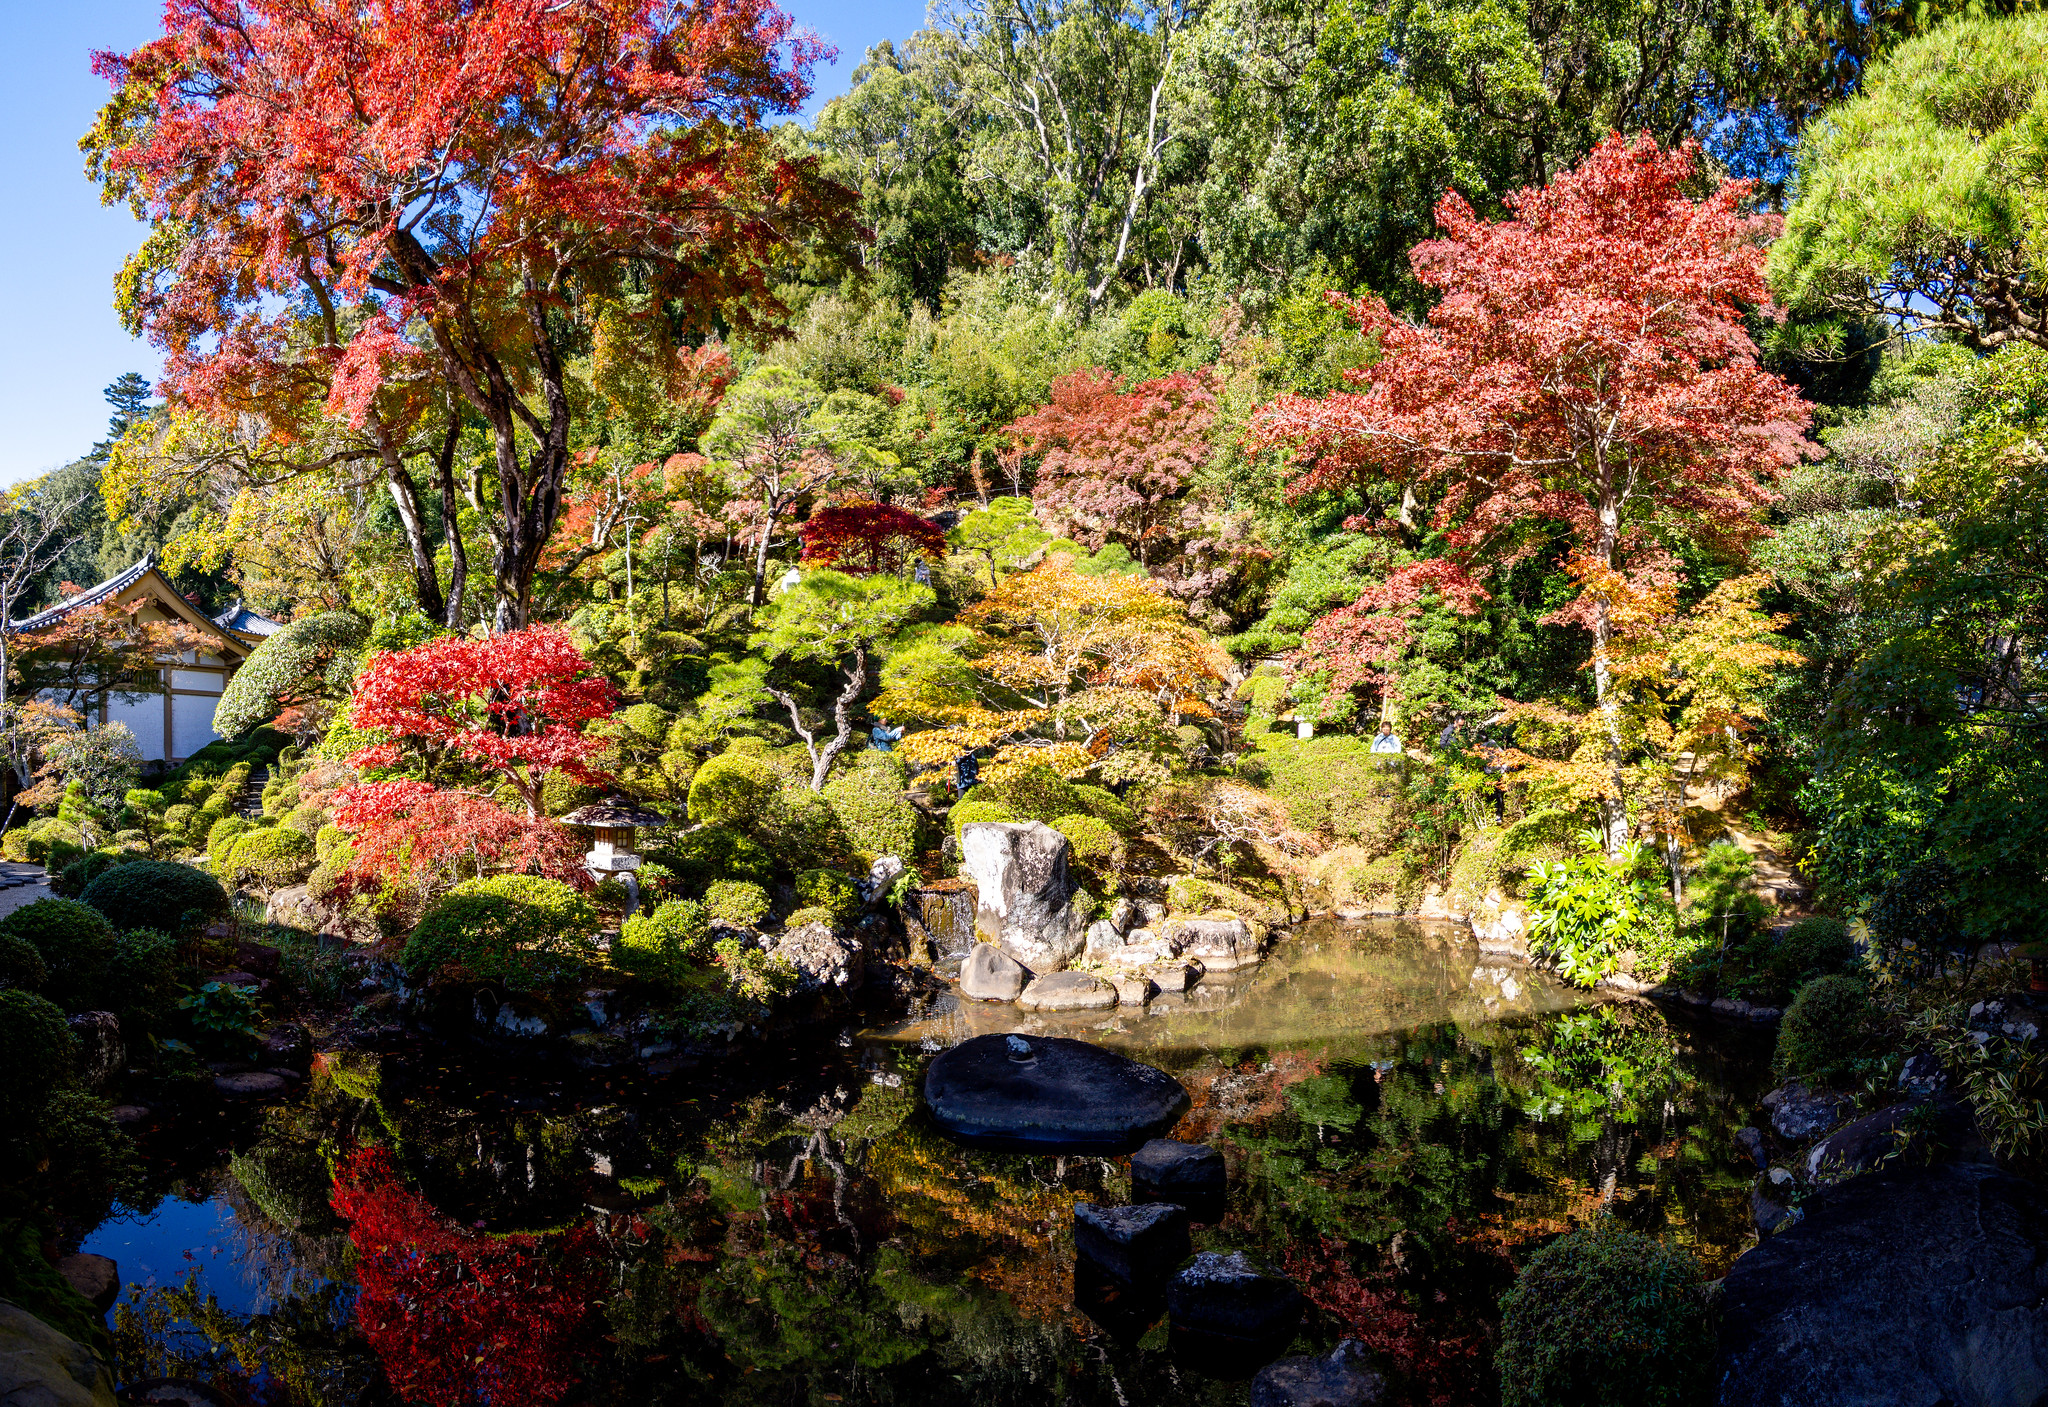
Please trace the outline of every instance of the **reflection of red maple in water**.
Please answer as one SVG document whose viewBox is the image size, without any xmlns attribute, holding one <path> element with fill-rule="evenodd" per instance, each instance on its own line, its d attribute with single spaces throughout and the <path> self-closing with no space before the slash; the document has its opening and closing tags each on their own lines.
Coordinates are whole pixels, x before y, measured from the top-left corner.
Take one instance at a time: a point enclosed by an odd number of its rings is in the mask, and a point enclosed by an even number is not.
<svg viewBox="0 0 2048 1407">
<path fill-rule="evenodd" d="M 1353 1248 L 1338 1240 L 1323 1237 L 1319 1246 L 1306 1242 L 1288 1251 L 1282 1264 L 1310 1301 L 1343 1324 L 1346 1335 L 1358 1339 L 1372 1353 L 1390 1362 L 1401 1381 L 1396 1385 L 1394 1401 L 1443 1407 L 1485 1400 L 1488 1329 L 1453 1310 L 1425 1315 L 1408 1306 L 1392 1267 L 1362 1273 L 1353 1262 Z"/>
<path fill-rule="evenodd" d="M 493 1407 L 536 1407 L 559 1400 L 577 1380 L 570 1367 L 583 1345 L 590 1306 L 602 1284 L 587 1226 L 559 1236 L 490 1236 L 454 1227 L 403 1182 L 388 1152 L 369 1148 L 346 1157 L 337 1173 L 332 1206 L 349 1223 L 360 1293 L 354 1318 L 397 1391 L 407 1399 L 438 1404 L 489 1404 Z"/>
</svg>

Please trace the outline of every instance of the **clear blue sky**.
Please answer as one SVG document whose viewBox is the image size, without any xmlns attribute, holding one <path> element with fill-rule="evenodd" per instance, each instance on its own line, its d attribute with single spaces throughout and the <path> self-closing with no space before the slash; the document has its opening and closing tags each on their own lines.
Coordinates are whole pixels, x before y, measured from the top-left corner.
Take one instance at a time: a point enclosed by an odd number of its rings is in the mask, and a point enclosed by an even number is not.
<svg viewBox="0 0 2048 1407">
<path fill-rule="evenodd" d="M 101 389 L 126 370 L 154 377 L 159 365 L 149 348 L 124 335 L 111 308 L 112 279 L 142 234 L 124 209 L 100 207 L 96 189 L 84 179 L 77 143 L 106 94 L 89 69 L 93 49 L 130 49 L 156 33 L 161 9 L 156 0 L 73 0 L 12 7 L 13 58 L 0 92 L 0 129 L 9 135 L 0 152 L 0 185 L 11 207 L 0 228 L 0 417 L 0 485 L 13 483 L 75 459 L 103 436 L 108 412 Z M 819 73 L 815 105 L 843 91 L 867 48 L 885 37 L 901 41 L 923 23 L 924 0 L 783 0 L 786 7 L 840 50 L 839 61 Z"/>
</svg>

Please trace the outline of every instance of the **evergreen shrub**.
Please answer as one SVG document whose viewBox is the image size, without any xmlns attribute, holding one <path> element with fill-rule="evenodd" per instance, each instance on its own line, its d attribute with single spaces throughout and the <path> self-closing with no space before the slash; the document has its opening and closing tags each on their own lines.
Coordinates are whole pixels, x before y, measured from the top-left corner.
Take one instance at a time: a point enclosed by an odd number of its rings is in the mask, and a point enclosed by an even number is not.
<svg viewBox="0 0 2048 1407">
<path fill-rule="evenodd" d="M 703 908 L 711 922 L 731 927 L 754 928 L 769 912 L 769 897 L 760 885 L 745 881 L 722 880 L 709 885 L 703 901 Z"/>
<path fill-rule="evenodd" d="M 1683 1250 L 1604 1219 L 1553 1240 L 1532 1256 L 1502 1300 L 1501 1346 L 1496 1359 L 1503 1407 L 1677 1407 L 1712 1400 L 1715 1327 L 1697 1262 Z"/>
<path fill-rule="evenodd" d="M 700 766 L 692 780 L 687 798 L 690 819 L 718 827 L 746 828 L 758 819 L 779 788 L 778 779 L 765 761 L 752 751 L 730 750 Z"/>
<path fill-rule="evenodd" d="M 1013 823 L 1025 819 L 1000 802 L 977 798 L 970 800 L 962 800 L 955 803 L 948 813 L 948 819 L 956 838 L 961 837 L 965 825 L 982 822 Z"/>
<path fill-rule="evenodd" d="M 1855 1078 L 1858 1062 L 1870 1052 L 1878 1024 L 1878 1014 L 1864 981 L 1844 973 L 1815 978 L 1799 989 L 1781 1019 L 1773 1059 L 1773 1071 L 1781 1078 L 1802 1078 L 1821 1085 L 1843 1085 Z"/>
<path fill-rule="evenodd" d="M 886 766 L 864 762 L 827 782 L 823 795 L 858 858 L 868 863 L 887 854 L 908 860 L 918 853 L 923 832 L 923 815 L 904 795 L 899 775 Z M 871 752 L 865 757 L 888 757 L 893 755 Z"/>
<path fill-rule="evenodd" d="M 314 843 L 303 831 L 280 826 L 255 830 L 236 838 L 217 864 L 216 871 L 235 884 L 251 884 L 266 893 L 298 883 L 308 875 L 316 863 Z"/>
<path fill-rule="evenodd" d="M 991 781 L 985 785 L 986 797 L 1004 804 L 1021 818 L 1050 824 L 1062 815 L 1086 814 L 1087 808 L 1076 788 L 1051 768 L 1040 765 L 1020 769 L 999 782 Z"/>
<path fill-rule="evenodd" d="M 1120 834 L 1128 836 L 1137 829 L 1138 819 L 1134 811 L 1107 789 L 1098 786 L 1077 784 L 1072 788 L 1087 814 L 1106 823 Z"/>
<path fill-rule="evenodd" d="M 11 988 L 33 991 L 41 988 L 48 978 L 48 966 L 34 947 L 24 940 L 9 933 L 0 933 L 0 988 Z"/>
<path fill-rule="evenodd" d="M 832 910 L 823 907 L 811 906 L 797 909 L 790 914 L 785 921 L 785 929 L 794 930 L 811 923 L 820 923 L 830 927 L 836 927 L 835 916 Z"/>
<path fill-rule="evenodd" d="M 148 929 L 175 935 L 228 914 L 230 907 L 227 892 L 216 878 L 197 868 L 175 862 L 139 860 L 109 870 L 91 882 L 81 896 L 81 902 L 99 910 L 116 929 Z"/>
<path fill-rule="evenodd" d="M 691 900 L 668 900 L 652 910 L 628 918 L 612 951 L 613 962 L 621 969 L 650 980 L 678 983 L 710 960 L 709 925 L 703 905 Z"/>
<path fill-rule="evenodd" d="M 237 815 L 221 816 L 212 822 L 206 831 L 205 843 L 211 860 L 217 861 L 222 854 L 223 848 L 229 840 L 249 831 L 251 827 L 246 819 Z"/>
<path fill-rule="evenodd" d="M 406 942 L 399 961 L 416 981 L 447 976 L 500 983 L 511 991 L 528 991 L 576 977 L 597 956 L 591 938 L 599 922 L 597 911 L 580 893 L 562 881 L 519 875 L 499 875 L 458 883 L 423 917 Z"/>
<path fill-rule="evenodd" d="M 801 909 L 821 909 L 829 916 L 828 921 L 848 924 L 858 917 L 862 907 L 861 900 L 854 883 L 845 873 L 819 868 L 804 871 L 797 876 L 794 886 Z"/>
<path fill-rule="evenodd" d="M 693 831 L 679 837 L 670 845 L 651 852 L 649 856 L 675 875 L 675 884 L 684 890 L 700 892 L 720 879 L 733 878 L 764 885 L 773 881 L 777 868 L 774 856 L 756 840 L 730 829 L 712 826 Z"/>
<path fill-rule="evenodd" d="M 115 931 L 96 908 L 68 899 L 54 898 L 35 901 L 0 918 L 0 933 L 26 942 L 40 957 L 48 972 L 40 988 L 44 995 L 63 1009 L 72 1012 L 95 1009 L 116 951 Z"/>
<path fill-rule="evenodd" d="M 77 1043 L 69 1028 L 63 1010 L 43 996 L 21 990 L 0 990 L 0 1126 L 14 1135 L 26 1128 L 39 1114 L 51 1090 L 71 1077 L 77 1057 Z"/>
</svg>

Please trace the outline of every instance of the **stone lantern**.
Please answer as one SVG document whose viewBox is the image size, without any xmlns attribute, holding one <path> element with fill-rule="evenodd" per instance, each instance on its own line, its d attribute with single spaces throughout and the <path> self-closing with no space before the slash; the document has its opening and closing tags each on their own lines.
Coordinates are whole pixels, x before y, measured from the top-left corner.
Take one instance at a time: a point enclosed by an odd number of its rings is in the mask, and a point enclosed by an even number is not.
<svg viewBox="0 0 2048 1407">
<path fill-rule="evenodd" d="M 593 877 L 601 879 L 613 875 L 624 877 L 629 893 L 629 915 L 638 906 L 638 887 L 632 872 L 638 869 L 642 860 L 636 849 L 638 828 L 645 826 L 663 826 L 669 824 L 666 817 L 614 797 L 578 809 L 559 818 L 562 824 L 592 831 L 592 845 L 583 858 Z"/>
</svg>

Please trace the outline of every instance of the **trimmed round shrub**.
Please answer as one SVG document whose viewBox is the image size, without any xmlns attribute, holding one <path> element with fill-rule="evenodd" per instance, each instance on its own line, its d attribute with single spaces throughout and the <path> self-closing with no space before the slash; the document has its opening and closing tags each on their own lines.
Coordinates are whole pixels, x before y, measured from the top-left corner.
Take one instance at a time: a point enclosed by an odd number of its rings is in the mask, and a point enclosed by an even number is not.
<svg viewBox="0 0 2048 1407">
<path fill-rule="evenodd" d="M 651 911 L 638 913 L 626 921 L 612 951 L 613 962 L 625 971 L 650 980 L 679 982 L 710 960 L 709 923 L 702 905 L 692 900 L 668 900 Z"/>
<path fill-rule="evenodd" d="M 1855 967 L 1859 960 L 1855 940 L 1847 925 L 1839 919 L 1825 916 L 1810 916 L 1792 925 L 1783 935 L 1779 945 L 1779 960 L 1793 987 L 1805 978 L 1845 972 Z"/>
<path fill-rule="evenodd" d="M 1090 815 L 1071 815 L 1057 818 L 1051 826 L 1068 838 L 1074 861 L 1092 870 L 1113 869 L 1120 856 L 1122 848 L 1121 838 L 1109 824 Z"/>
<path fill-rule="evenodd" d="M 1201 914 L 1215 907 L 1216 899 L 1214 888 L 1210 883 L 1196 876 L 1183 876 L 1169 883 L 1167 890 L 1168 909 L 1175 914 Z"/>
<path fill-rule="evenodd" d="M 197 807 L 189 804 L 179 803 L 167 807 L 163 814 L 164 829 L 173 835 L 184 836 L 189 832 L 193 819 L 198 813 Z"/>
<path fill-rule="evenodd" d="M 1024 819 L 1036 820 L 1049 824 L 1060 816 L 1086 812 L 1086 807 L 1076 788 L 1050 767 L 1035 766 L 1023 769 L 999 783 L 991 781 L 986 788 L 989 798 L 1003 803 Z"/>
<path fill-rule="evenodd" d="M 707 827 L 679 837 L 674 844 L 654 853 L 659 862 L 675 875 L 677 884 L 685 890 L 701 891 L 721 879 L 740 879 L 765 886 L 773 880 L 778 866 L 769 850 L 749 837 L 724 827 Z"/>
<path fill-rule="evenodd" d="M 711 922 L 731 927 L 751 928 L 759 924 L 769 911 L 769 897 L 760 885 L 745 881 L 724 880 L 713 883 L 707 890 L 703 902 L 703 910 Z"/>
<path fill-rule="evenodd" d="M 319 832 L 327 823 L 328 813 L 316 802 L 301 802 L 282 821 L 282 826 L 303 834 L 310 840 L 316 840 Z"/>
<path fill-rule="evenodd" d="M 957 840 L 966 825 L 979 822 L 1010 823 L 1024 819 L 1008 807 L 996 801 L 978 799 L 957 801 L 948 813 L 948 819 Z"/>
<path fill-rule="evenodd" d="M 35 901 L 0 918 L 0 933 L 26 942 L 41 958 L 48 972 L 40 988 L 48 999 L 68 1011 L 96 1009 L 116 947 L 114 930 L 98 910 L 73 900 L 54 898 Z"/>
<path fill-rule="evenodd" d="M 1685 1251 L 1605 1219 L 1560 1237 L 1533 1254 L 1502 1301 L 1501 1347 L 1496 1359 L 1503 1407 L 1672 1407 L 1708 1401 L 1712 1396 L 1715 1330 L 1697 1262 Z"/>
<path fill-rule="evenodd" d="M 48 979 L 49 969 L 38 951 L 26 941 L 10 933 L 0 933 L 0 987 L 34 991 L 41 988 Z"/>
<path fill-rule="evenodd" d="M 209 778 L 195 778 L 182 783 L 182 796 L 184 801 L 196 808 L 204 807 L 217 792 L 219 785 L 216 780 Z"/>
<path fill-rule="evenodd" d="M 718 827 L 745 828 L 759 818 L 779 788 L 777 777 L 764 760 L 751 752 L 731 750 L 701 765 L 693 779 L 687 796 L 690 819 Z"/>
<path fill-rule="evenodd" d="M 902 783 L 887 767 L 863 763 L 828 782 L 822 793 L 858 858 L 870 864 L 883 855 L 894 855 L 907 861 L 919 852 L 924 832 L 923 814 L 904 797 Z M 867 757 L 888 757 L 894 755 L 870 752 Z"/>
<path fill-rule="evenodd" d="M 65 866 L 63 870 L 51 879 L 51 889 L 61 897 L 76 899 L 91 881 L 128 858 L 122 851 L 96 850 L 87 853 Z"/>
<path fill-rule="evenodd" d="M 199 869 L 175 862 L 140 860 L 113 868 L 90 883 L 81 897 L 83 903 L 99 910 L 116 929 L 146 929 L 175 935 L 229 913 L 230 907 L 227 892 L 216 878 Z"/>
<path fill-rule="evenodd" d="M 1781 1078 L 1800 1077 L 1826 1086 L 1846 1082 L 1854 1075 L 1856 1063 L 1870 1048 L 1877 1015 L 1864 982 L 1842 973 L 1815 978 L 1799 989 L 1781 1019 L 1773 1060 L 1773 1071 Z"/>
<path fill-rule="evenodd" d="M 322 862 L 327 861 L 337 847 L 347 843 L 347 835 L 337 824 L 329 823 L 320 827 L 314 837 L 315 853 L 317 859 Z"/>
<path fill-rule="evenodd" d="M 502 875 L 467 881 L 455 886 L 426 914 L 405 943 L 400 962 L 415 980 L 449 977 L 497 982 L 514 991 L 531 990 L 574 978 L 598 956 L 590 940 L 600 921 L 596 909 L 568 883 L 531 876 Z"/>
<path fill-rule="evenodd" d="M 213 821 L 206 832 L 205 844 L 211 858 L 218 859 L 223 852 L 223 848 L 229 840 L 248 832 L 252 828 L 246 819 L 237 815 L 228 815 Z"/>
<path fill-rule="evenodd" d="M 18 1132 L 39 1114 L 52 1089 L 71 1076 L 78 1047 L 61 1009 L 45 997 L 21 990 L 0 990 L 0 1126 Z"/>
<path fill-rule="evenodd" d="M 279 826 L 255 830 L 238 837 L 221 858 L 225 863 L 225 878 L 270 892 L 293 885 L 304 879 L 316 863 L 313 840 L 302 831 Z"/>
<path fill-rule="evenodd" d="M 1137 829 L 1138 820 L 1134 811 L 1107 789 L 1095 786 L 1077 784 L 1072 788 L 1087 814 L 1106 823 L 1120 834 L 1129 835 Z"/>
<path fill-rule="evenodd" d="M 778 862 L 778 876 L 787 876 L 818 868 L 844 868 L 853 861 L 852 849 L 831 805 L 821 794 L 810 791 L 807 785 L 795 784 L 782 787 L 768 801 L 754 827 L 754 835 Z"/>
<path fill-rule="evenodd" d="M 801 909 L 820 909 L 828 913 L 830 922 L 847 923 L 858 917 L 863 904 L 855 884 L 845 873 L 822 868 L 805 871 L 797 876 L 794 886 Z"/>
</svg>

